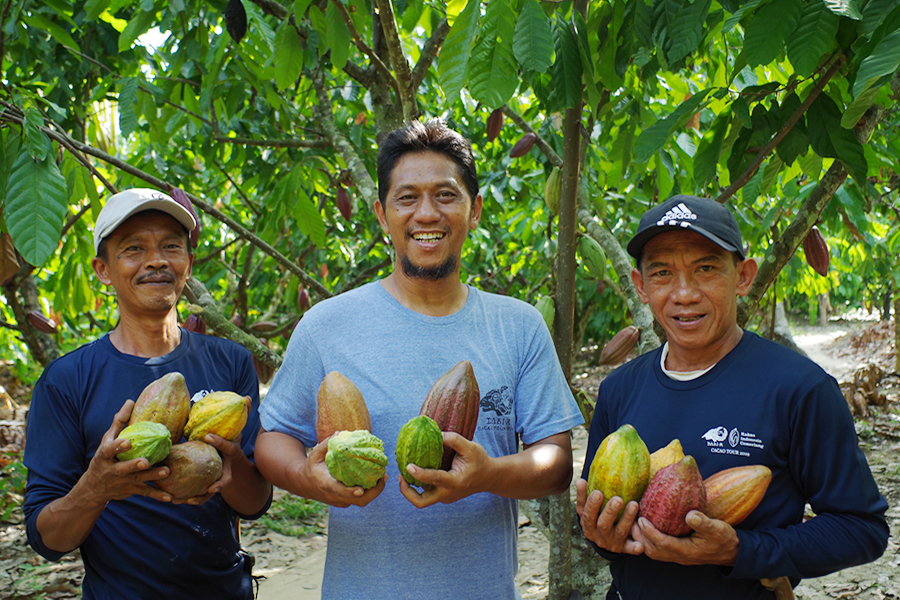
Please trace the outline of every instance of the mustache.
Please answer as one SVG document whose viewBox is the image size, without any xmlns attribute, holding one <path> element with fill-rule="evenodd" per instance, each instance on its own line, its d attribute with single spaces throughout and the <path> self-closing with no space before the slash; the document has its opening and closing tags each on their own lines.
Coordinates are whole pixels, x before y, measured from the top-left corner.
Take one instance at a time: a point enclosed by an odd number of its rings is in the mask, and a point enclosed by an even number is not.
<svg viewBox="0 0 900 600">
<path fill-rule="evenodd" d="M 161 272 L 152 273 L 141 276 L 137 279 L 137 283 L 142 283 L 148 280 L 161 281 L 169 282 L 170 283 L 174 282 L 174 276 L 167 272 Z"/>
</svg>

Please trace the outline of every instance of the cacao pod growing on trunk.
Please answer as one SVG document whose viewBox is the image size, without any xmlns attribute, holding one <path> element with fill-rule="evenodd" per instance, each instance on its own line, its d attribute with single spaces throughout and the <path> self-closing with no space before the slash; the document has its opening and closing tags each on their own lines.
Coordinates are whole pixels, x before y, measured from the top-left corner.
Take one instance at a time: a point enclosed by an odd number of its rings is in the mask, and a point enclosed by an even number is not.
<svg viewBox="0 0 900 600">
<path fill-rule="evenodd" d="M 172 189 L 172 198 L 189 211 L 194 218 L 197 224 L 191 232 L 190 230 L 190 244 L 193 249 L 198 247 L 200 228 L 201 228 L 200 221 L 191 201 L 185 192 L 180 188 L 176 187 Z"/>
<path fill-rule="evenodd" d="M 33 310 L 26 315 L 29 322 L 34 328 L 43 333 L 50 335 L 57 333 L 57 326 L 55 322 L 47 317 L 40 310 Z"/>
<path fill-rule="evenodd" d="M 349 194 L 344 186 L 339 183 L 336 195 L 336 204 L 341 214 L 345 220 L 350 221 L 352 214 L 352 207 Z"/>
<path fill-rule="evenodd" d="M 524 156 L 533 146 L 537 138 L 535 133 L 528 132 L 515 144 L 510 152 L 509 156 L 513 158 Z"/>
<path fill-rule="evenodd" d="M 495 140 L 498 136 L 502 128 L 504 117 L 502 110 L 498 108 L 492 111 L 487 121 L 487 125 L 486 132 L 488 140 L 491 141 Z"/>
<path fill-rule="evenodd" d="M 552 215 L 557 216 L 559 212 L 561 185 L 561 170 L 554 166 L 545 183 L 544 194 L 545 203 Z"/>
<path fill-rule="evenodd" d="M 639 340 L 640 334 L 640 330 L 636 327 L 631 325 L 624 328 L 619 332 L 604 346 L 599 359 L 598 364 L 603 365 L 614 365 L 623 361 L 634 348 Z"/>
<path fill-rule="evenodd" d="M 813 269 L 818 274 L 823 277 L 827 276 L 830 260 L 830 253 L 826 241 L 817 227 L 813 226 L 803 241 L 803 247 L 807 262 Z"/>
</svg>

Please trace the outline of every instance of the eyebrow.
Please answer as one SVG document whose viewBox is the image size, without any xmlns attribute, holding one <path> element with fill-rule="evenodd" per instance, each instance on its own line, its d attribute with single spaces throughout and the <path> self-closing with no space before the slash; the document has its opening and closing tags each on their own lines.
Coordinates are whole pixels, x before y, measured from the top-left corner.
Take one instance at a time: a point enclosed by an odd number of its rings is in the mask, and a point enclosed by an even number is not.
<svg viewBox="0 0 900 600">
<path fill-rule="evenodd" d="M 720 255 L 713 254 L 701 257 L 691 262 L 690 265 L 695 265 L 710 262 L 723 262 L 723 259 Z M 645 268 L 649 269 L 669 266 L 670 263 L 661 260 L 648 263 Z"/>
<path fill-rule="evenodd" d="M 452 179 L 441 181 L 429 186 L 429 187 L 444 188 L 452 188 L 456 190 L 460 190 L 463 188 L 459 183 Z M 394 194 L 408 190 L 415 190 L 424 185 L 425 184 L 410 183 L 406 183 L 395 188 L 392 192 Z"/>
</svg>

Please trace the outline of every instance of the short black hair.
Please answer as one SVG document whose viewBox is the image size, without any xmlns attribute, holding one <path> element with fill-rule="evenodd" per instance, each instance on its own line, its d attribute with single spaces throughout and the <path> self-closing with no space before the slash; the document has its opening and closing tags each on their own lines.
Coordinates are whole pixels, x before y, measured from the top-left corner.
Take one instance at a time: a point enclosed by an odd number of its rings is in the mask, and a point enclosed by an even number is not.
<svg viewBox="0 0 900 600">
<path fill-rule="evenodd" d="M 391 185 L 393 169 L 398 161 L 406 154 L 430 151 L 445 155 L 458 166 L 463 183 L 472 200 L 476 198 L 479 188 L 477 172 L 470 142 L 459 133 L 449 128 L 440 119 L 433 119 L 423 123 L 415 119 L 407 125 L 392 132 L 381 142 L 377 163 L 378 190 L 380 203 L 385 206 L 387 195 Z"/>
<path fill-rule="evenodd" d="M 96 256 L 105 262 L 108 262 L 108 252 L 107 248 L 109 234 L 106 237 L 102 238 L 98 245 L 97 254 Z M 170 214 L 164 211 L 155 209 L 149 209 L 131 215 L 126 221 L 139 215 L 145 215 L 149 213 L 162 214 L 160 215 L 172 216 Z M 189 256 L 192 255 L 192 248 L 190 242 L 190 232 L 179 222 L 184 232 L 186 239 L 188 252 Z M 178 221 L 172 217 L 176 222 Z"/>
</svg>

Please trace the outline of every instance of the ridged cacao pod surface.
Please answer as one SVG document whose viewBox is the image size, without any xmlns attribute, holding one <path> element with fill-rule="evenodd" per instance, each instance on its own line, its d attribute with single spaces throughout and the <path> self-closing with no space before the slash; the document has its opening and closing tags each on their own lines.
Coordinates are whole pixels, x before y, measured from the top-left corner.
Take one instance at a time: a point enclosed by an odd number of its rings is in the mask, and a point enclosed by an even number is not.
<svg viewBox="0 0 900 600">
<path fill-rule="evenodd" d="M 215 391 L 208 394 L 192 405 L 188 421 L 185 427 L 185 434 L 188 440 L 197 440 L 202 441 L 206 435 L 212 433 L 230 441 L 236 440 L 246 424 L 248 416 L 247 397 L 228 391 Z"/>
<path fill-rule="evenodd" d="M 659 469 L 681 461 L 685 456 L 679 439 L 673 439 L 668 445 L 650 454 L 650 477 L 652 478 Z"/>
<path fill-rule="evenodd" d="M 552 215 L 557 216 L 559 213 L 561 185 L 561 171 L 558 167 L 554 166 L 545 183 L 544 192 L 544 199 L 545 203 Z"/>
<path fill-rule="evenodd" d="M 745 520 L 761 502 L 771 481 L 771 470 L 762 464 L 735 467 L 717 472 L 704 480 L 707 503 L 704 513 L 711 518 L 722 520 L 733 526 Z"/>
<path fill-rule="evenodd" d="M 826 241 L 817 227 L 813 226 L 803 241 L 803 247 L 807 262 L 814 270 L 818 274 L 823 277 L 827 276 L 830 262 L 830 253 Z"/>
<path fill-rule="evenodd" d="M 162 461 L 168 454 L 172 445 L 170 433 L 165 425 L 149 421 L 141 421 L 123 428 L 116 439 L 128 439 L 131 443 L 131 448 L 118 453 L 115 457 L 120 461 L 125 461 L 143 457 L 152 465 Z"/>
<path fill-rule="evenodd" d="M 202 334 L 206 334 L 207 330 L 207 326 L 201 317 L 195 314 L 190 314 L 185 321 L 184 328 L 189 331 Z"/>
<path fill-rule="evenodd" d="M 348 378 L 336 370 L 326 374 L 320 386 L 317 396 L 317 419 L 316 423 L 317 441 L 321 442 L 337 431 L 371 430 L 371 418 L 362 394 L 356 385 Z"/>
<path fill-rule="evenodd" d="M 603 365 L 614 365 L 623 361 L 634 348 L 639 340 L 640 332 L 637 327 L 632 325 L 624 328 L 613 337 L 602 349 L 598 364 Z"/>
<path fill-rule="evenodd" d="M 332 477 L 349 487 L 359 486 L 368 489 L 376 486 L 381 478 L 385 475 L 388 459 L 385 454 L 382 440 L 365 429 L 355 431 L 340 431 L 334 434 L 328 441 L 328 447 L 325 459 L 326 465 Z"/>
<path fill-rule="evenodd" d="M 132 425 L 138 422 L 147 421 L 163 424 L 170 431 L 172 445 L 180 442 L 184 434 L 184 430 L 190 414 L 190 395 L 183 375 L 179 372 L 171 372 L 148 384 L 143 390 L 135 403 L 128 424 Z"/>
<path fill-rule="evenodd" d="M 649 482 L 650 454 L 646 445 L 632 425 L 624 424 L 603 439 L 592 460 L 589 471 L 587 496 L 597 489 L 603 494 L 602 510 L 610 499 L 616 496 L 620 497 L 626 505 L 631 500 L 640 500 Z M 623 515 L 624 504 L 617 517 L 617 521 Z"/>
<path fill-rule="evenodd" d="M 420 415 L 426 415 L 433 418 L 442 432 L 454 432 L 471 441 L 475 433 L 480 406 L 480 392 L 471 363 L 465 360 L 458 363 L 434 382 L 420 410 Z M 450 470 L 456 451 L 448 447 L 444 447 L 441 469 Z"/>
<path fill-rule="evenodd" d="M 522 136 L 516 143 L 511 150 L 509 156 L 513 158 L 521 157 L 528 153 L 533 146 L 537 138 L 535 133 L 529 132 Z"/>
<path fill-rule="evenodd" d="M 210 485 L 218 481 L 221 476 L 223 468 L 223 462 L 217 450 L 212 446 L 200 441 L 189 441 L 173 446 L 162 464 L 170 469 L 170 473 L 165 479 L 155 481 L 156 485 L 165 492 L 177 499 L 184 499 L 192 497 L 205 495 Z"/>
<path fill-rule="evenodd" d="M 604 251 L 597 241 L 588 235 L 580 235 L 578 241 L 578 246 L 579 252 L 585 265 L 592 276 L 598 279 L 602 279 L 606 274 L 606 264 L 607 260 Z"/>
<path fill-rule="evenodd" d="M 40 332 L 50 335 L 57 333 L 57 324 L 51 319 L 47 317 L 39 310 L 34 310 L 27 313 L 27 318 L 32 326 Z"/>
<path fill-rule="evenodd" d="M 441 432 L 436 422 L 426 415 L 419 415 L 409 420 L 401 429 L 398 435 L 396 446 L 396 459 L 400 472 L 409 484 L 423 488 L 427 486 L 407 472 L 407 466 L 411 463 L 419 467 L 429 469 L 440 469 L 443 452 L 443 442 Z"/>
<path fill-rule="evenodd" d="M 489 141 L 495 140 L 498 136 L 502 128 L 504 117 L 502 109 L 498 108 L 492 111 L 489 116 L 487 121 L 486 134 Z"/>
<path fill-rule="evenodd" d="M 703 480 L 694 458 L 688 455 L 678 462 L 660 469 L 650 481 L 640 501 L 640 516 L 647 518 L 662 533 L 673 536 L 684 536 L 693 531 L 684 519 L 691 510 L 703 511 L 706 507 L 706 495 Z"/>
</svg>

